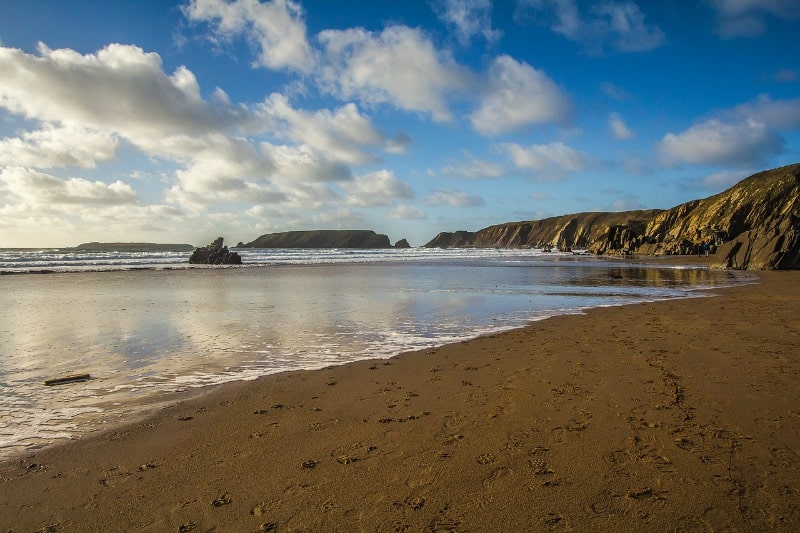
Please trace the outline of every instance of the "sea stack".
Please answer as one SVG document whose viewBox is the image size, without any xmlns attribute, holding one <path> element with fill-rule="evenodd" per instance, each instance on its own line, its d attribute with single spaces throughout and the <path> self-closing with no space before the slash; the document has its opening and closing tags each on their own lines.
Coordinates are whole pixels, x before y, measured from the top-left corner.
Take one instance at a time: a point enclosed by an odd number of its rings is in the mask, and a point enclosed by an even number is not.
<svg viewBox="0 0 800 533">
<path fill-rule="evenodd" d="M 242 259 L 238 253 L 230 251 L 227 246 L 224 246 L 224 241 L 223 237 L 219 237 L 215 241 L 203 248 L 196 248 L 189 259 L 189 263 L 194 264 L 227 265 L 238 265 L 242 264 Z"/>
</svg>

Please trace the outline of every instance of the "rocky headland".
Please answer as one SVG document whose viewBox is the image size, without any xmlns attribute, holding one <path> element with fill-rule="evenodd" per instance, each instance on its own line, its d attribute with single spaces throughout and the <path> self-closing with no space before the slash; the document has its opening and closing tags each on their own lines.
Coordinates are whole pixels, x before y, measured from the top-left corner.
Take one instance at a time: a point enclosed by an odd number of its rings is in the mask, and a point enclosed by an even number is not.
<svg viewBox="0 0 800 533">
<path fill-rule="evenodd" d="M 697 253 L 707 242 L 720 267 L 742 269 L 800 269 L 800 163 L 754 174 L 727 190 L 704 199 L 690 201 L 667 210 L 630 211 L 613 213 L 595 212 L 573 214 L 532 221 L 513 222 L 490 226 L 475 232 L 441 232 L 424 247 L 505 247 L 556 248 L 562 251 L 584 249 L 596 254 L 623 255 L 672 255 Z"/>
<path fill-rule="evenodd" d="M 311 231 L 293 231 L 278 233 L 265 234 L 248 243 L 241 243 L 236 247 L 245 248 L 299 248 L 312 249 L 327 248 L 364 249 L 403 248 L 409 247 L 404 238 L 393 247 L 388 236 L 369 230 L 313 230 Z"/>
<path fill-rule="evenodd" d="M 169 251 L 178 252 L 186 252 L 191 251 L 195 248 L 190 244 L 172 244 L 125 242 L 113 242 L 109 243 L 95 242 L 89 242 L 80 244 L 74 248 L 75 250 L 86 251 L 114 251 L 137 252 L 165 252 Z"/>
</svg>

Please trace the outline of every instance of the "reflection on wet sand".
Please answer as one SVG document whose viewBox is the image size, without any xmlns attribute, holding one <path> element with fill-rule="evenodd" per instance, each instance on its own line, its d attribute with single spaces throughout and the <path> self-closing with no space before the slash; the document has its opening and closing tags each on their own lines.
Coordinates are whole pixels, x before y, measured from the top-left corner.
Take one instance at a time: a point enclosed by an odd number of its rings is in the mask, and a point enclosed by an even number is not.
<svg viewBox="0 0 800 533">
<path fill-rule="evenodd" d="M 1 280 L 4 304 L 0 312 L 0 379 L 6 392 L 0 402 L 0 447 L 35 441 L 37 435 L 64 436 L 77 430 L 77 415 L 97 426 L 139 406 L 173 397 L 178 390 L 237 379 L 247 379 L 282 370 L 321 367 L 364 358 L 387 357 L 406 350 L 447 343 L 488 331 L 520 326 L 535 317 L 571 312 L 587 307 L 680 295 L 679 289 L 688 285 L 708 286 L 725 282 L 726 273 L 701 270 L 643 268 L 569 261 L 540 264 L 363 264 L 250 268 L 246 269 L 83 273 L 5 277 Z M 91 373 L 93 380 L 52 391 L 41 387 L 43 380 L 71 373 Z"/>
</svg>

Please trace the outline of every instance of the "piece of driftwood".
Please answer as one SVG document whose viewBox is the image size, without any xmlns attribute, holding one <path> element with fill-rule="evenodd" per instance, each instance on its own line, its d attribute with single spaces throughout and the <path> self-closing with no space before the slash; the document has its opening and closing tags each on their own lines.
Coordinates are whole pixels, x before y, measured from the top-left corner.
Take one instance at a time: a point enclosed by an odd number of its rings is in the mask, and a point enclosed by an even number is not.
<svg viewBox="0 0 800 533">
<path fill-rule="evenodd" d="M 90 380 L 91 378 L 90 374 L 75 374 L 77 375 L 71 375 L 47 380 L 43 383 L 47 386 L 52 386 L 72 383 L 86 381 Z"/>
</svg>

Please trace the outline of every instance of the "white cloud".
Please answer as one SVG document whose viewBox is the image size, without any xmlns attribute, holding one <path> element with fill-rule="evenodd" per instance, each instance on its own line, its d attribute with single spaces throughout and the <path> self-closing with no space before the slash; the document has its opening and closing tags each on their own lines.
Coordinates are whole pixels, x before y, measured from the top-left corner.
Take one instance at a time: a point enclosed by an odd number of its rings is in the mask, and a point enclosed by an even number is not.
<svg viewBox="0 0 800 533">
<path fill-rule="evenodd" d="M 473 38 L 481 35 L 489 44 L 501 39 L 502 31 L 492 28 L 491 19 L 492 4 L 490 0 L 440 0 L 434 4 L 434 9 L 439 17 L 452 31 L 462 46 L 468 46 Z"/>
<path fill-rule="evenodd" d="M 607 46 L 621 52 L 643 52 L 657 48 L 665 43 L 665 36 L 658 26 L 648 25 L 645 21 L 645 16 L 636 3 L 629 1 L 609 1 L 593 4 L 587 17 L 582 15 L 578 6 L 574 0 L 519 0 L 518 16 L 525 16 L 531 12 L 535 18 L 548 18 L 552 30 L 580 44 L 593 53 L 602 53 Z"/>
<path fill-rule="evenodd" d="M 39 168 L 65 167 L 74 166 L 88 168 L 95 167 L 98 161 L 108 161 L 114 158 L 118 143 L 117 139 L 108 133 L 84 129 L 77 127 L 61 127 L 51 124 L 46 124 L 40 130 L 22 133 L 20 137 L 0 139 L 0 165 L 14 165 Z"/>
<path fill-rule="evenodd" d="M 390 104 L 404 110 L 430 114 L 435 121 L 448 121 L 453 118 L 447 102 L 448 94 L 466 89 L 471 74 L 455 62 L 449 53 L 437 50 L 431 41 L 421 30 L 400 26 L 389 26 L 379 33 L 370 32 L 362 28 L 343 30 L 327 30 L 318 34 L 318 39 L 324 48 L 324 65 L 320 71 L 320 80 L 325 90 L 343 99 L 357 98 L 366 103 L 375 104 Z"/>
<path fill-rule="evenodd" d="M 475 195 L 469 195 L 463 191 L 447 190 L 440 190 L 432 193 L 425 201 L 431 205 L 445 205 L 462 208 L 467 207 L 479 207 L 485 205 L 485 201 L 482 197 Z"/>
<path fill-rule="evenodd" d="M 705 0 L 715 11 L 717 19 L 717 33 L 724 38 L 753 37 L 762 34 L 766 28 L 766 20 L 770 15 L 785 20 L 797 20 L 800 16 L 800 3 L 796 0 Z"/>
<path fill-rule="evenodd" d="M 519 62 L 507 55 L 502 55 L 495 59 L 488 73 L 488 89 L 485 97 L 476 111 L 469 116 L 474 129 L 483 135 L 495 135 L 515 130 L 531 124 L 554 122 L 564 122 L 571 112 L 571 105 L 568 99 L 554 82 L 542 72 L 525 63 Z"/>
<path fill-rule="evenodd" d="M 169 77 L 163 71 L 160 57 L 134 46 L 111 44 L 94 54 L 83 55 L 71 49 L 51 50 L 41 43 L 35 56 L 16 49 L 0 48 L 0 106 L 15 114 L 31 119 L 119 135 L 138 145 L 158 144 L 159 140 L 172 135 L 190 132 L 194 135 L 231 128 L 243 128 L 251 118 L 246 110 L 219 99 L 209 102 L 202 100 L 196 78 L 187 68 L 181 66 Z"/>
<path fill-rule="evenodd" d="M 46 208 L 57 206 L 79 206 L 96 205 L 107 206 L 133 204 L 139 204 L 139 198 L 131 186 L 118 180 L 109 184 L 98 181 L 93 182 L 80 178 L 60 179 L 54 176 L 23 167 L 6 167 L 0 171 L 0 181 L 11 194 L 5 198 L 6 205 L 13 205 L 23 203 L 29 206 L 42 206 Z"/>
<path fill-rule="evenodd" d="M 362 147 L 386 144 L 390 151 L 397 148 L 393 141 L 388 141 L 374 129 L 369 119 L 360 113 L 355 104 L 349 103 L 333 111 L 325 109 L 311 113 L 306 111 L 293 109 L 285 96 L 274 93 L 262 104 L 260 110 L 266 118 L 274 121 L 278 135 L 294 142 L 307 145 L 328 155 L 332 158 L 348 164 L 362 164 L 376 157 L 365 152 Z"/>
<path fill-rule="evenodd" d="M 288 69 L 308 73 L 314 68 L 315 58 L 306 36 L 306 28 L 301 5 L 291 0 L 274 0 L 263 2 L 256 0 L 192 0 L 188 6 L 183 7 L 183 12 L 188 19 L 197 22 L 209 22 L 213 30 L 212 38 L 218 41 L 228 41 L 238 36 L 242 35 L 258 48 L 258 65 L 274 69 Z"/>
<path fill-rule="evenodd" d="M 694 125 L 680 134 L 667 133 L 658 146 L 663 159 L 666 164 L 690 163 L 695 164 L 750 164 L 755 161 L 760 161 L 765 157 L 779 152 L 781 147 L 780 139 L 768 129 L 764 122 L 749 120 L 736 123 L 727 123 L 713 119 Z"/>
<path fill-rule="evenodd" d="M 351 169 L 336 159 L 329 158 L 305 145 L 292 146 L 284 145 L 275 145 L 264 142 L 261 146 L 262 151 L 268 154 L 277 166 L 272 178 L 277 182 L 338 182 L 347 181 L 353 178 Z"/>
<path fill-rule="evenodd" d="M 719 116 L 694 125 L 680 133 L 667 133 L 658 146 L 663 162 L 670 165 L 683 163 L 724 164 L 757 167 L 769 156 L 779 153 L 783 150 L 782 133 L 800 130 L 800 99 L 788 100 L 775 100 L 763 95 L 755 100 L 735 107 L 730 110 L 722 112 Z"/>
<path fill-rule="evenodd" d="M 508 153 L 514 165 L 518 168 L 539 171 L 568 171 L 572 172 L 582 170 L 585 166 L 585 157 L 578 151 L 560 142 L 554 142 L 549 144 L 539 145 L 532 145 L 525 147 L 515 143 L 507 143 L 499 145 L 500 149 Z"/>
<path fill-rule="evenodd" d="M 397 154 L 401 154 L 405 153 L 408 147 L 412 142 L 412 138 L 407 134 L 403 132 L 399 132 L 385 142 L 384 150 L 388 153 Z"/>
<path fill-rule="evenodd" d="M 341 185 L 347 193 L 346 201 L 348 205 L 363 207 L 385 206 L 392 205 L 396 199 L 414 199 L 413 189 L 408 184 L 401 182 L 390 170 L 381 170 L 366 175 L 357 177 L 351 182 Z"/>
<path fill-rule="evenodd" d="M 616 113 L 612 113 L 609 118 L 609 126 L 615 138 L 621 140 L 629 139 L 633 137 L 633 132 L 629 129 L 627 125 L 620 115 Z"/>
<path fill-rule="evenodd" d="M 752 120 L 765 123 L 772 131 L 794 131 L 800 128 L 800 98 L 792 100 L 774 100 L 765 95 L 761 95 L 752 102 L 735 107 L 730 114 L 736 119 L 743 120 Z"/>
</svg>

